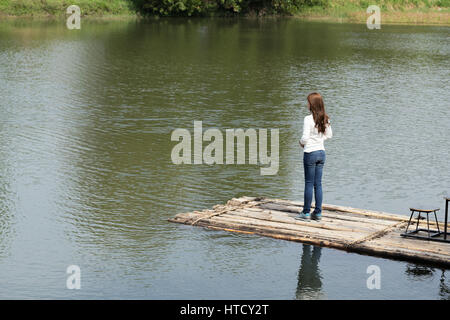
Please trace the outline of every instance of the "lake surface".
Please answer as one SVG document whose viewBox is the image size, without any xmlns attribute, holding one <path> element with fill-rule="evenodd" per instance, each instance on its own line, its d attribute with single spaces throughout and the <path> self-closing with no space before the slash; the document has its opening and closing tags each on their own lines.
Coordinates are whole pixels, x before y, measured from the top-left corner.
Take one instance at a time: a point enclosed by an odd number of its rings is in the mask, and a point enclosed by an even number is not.
<svg viewBox="0 0 450 320">
<path fill-rule="evenodd" d="M 450 85 L 450 27 L 382 26 L 382 30 L 369 30 L 363 25 L 304 22 L 293 19 L 240 20 L 218 19 L 162 19 L 150 22 L 82 20 L 81 30 L 67 30 L 64 22 L 53 22 L 12 20 L 0 22 L 0 298 L 177 299 L 450 299 L 450 272 L 446 270 L 251 235 L 236 234 L 168 223 L 167 219 L 177 213 L 206 208 L 242 195 L 272 197 L 303 201 L 303 178 L 302 151 L 298 146 L 306 109 L 306 95 L 313 91 L 321 92 L 332 121 L 334 138 L 326 142 L 327 160 L 324 171 L 324 203 L 378 210 L 408 215 L 410 206 L 419 204 L 442 207 L 439 218 L 443 220 L 444 196 L 450 192 Z M 262 176 L 258 165 L 174 165 L 170 153 L 177 142 L 171 141 L 171 132 L 178 127 L 193 130 L 194 120 L 203 121 L 203 128 L 278 128 L 280 133 L 280 167 L 277 175 Z M 81 290 L 66 289 L 67 266 L 78 265 L 81 270 Z M 374 265 L 381 267 L 381 289 L 367 289 L 368 267 Z"/>
</svg>

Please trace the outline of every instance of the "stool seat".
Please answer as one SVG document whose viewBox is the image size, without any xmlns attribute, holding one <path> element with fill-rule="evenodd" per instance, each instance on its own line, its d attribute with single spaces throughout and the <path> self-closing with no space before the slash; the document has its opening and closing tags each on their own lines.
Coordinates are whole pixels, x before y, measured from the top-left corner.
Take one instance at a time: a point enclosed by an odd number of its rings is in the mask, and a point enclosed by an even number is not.
<svg viewBox="0 0 450 320">
<path fill-rule="evenodd" d="M 413 211 L 427 213 L 436 212 L 434 211 L 439 211 L 440 209 L 441 208 L 429 209 L 425 209 L 427 208 L 420 206 L 416 206 L 418 207 L 411 207 L 410 210 Z"/>
</svg>

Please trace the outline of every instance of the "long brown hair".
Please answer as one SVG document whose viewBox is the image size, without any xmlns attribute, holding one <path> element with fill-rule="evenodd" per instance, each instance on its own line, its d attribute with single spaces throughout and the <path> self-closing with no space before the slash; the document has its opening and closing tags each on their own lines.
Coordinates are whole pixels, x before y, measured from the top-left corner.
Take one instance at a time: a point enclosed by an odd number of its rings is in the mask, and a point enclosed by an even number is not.
<svg viewBox="0 0 450 320">
<path fill-rule="evenodd" d="M 322 97 L 319 93 L 315 92 L 314 92 L 310 94 L 309 94 L 307 98 L 308 101 L 310 106 L 311 113 L 312 113 L 315 124 L 315 125 L 318 129 L 319 133 L 325 133 L 326 127 L 326 126 L 329 122 L 329 117 L 325 111 L 324 103 Z"/>
</svg>

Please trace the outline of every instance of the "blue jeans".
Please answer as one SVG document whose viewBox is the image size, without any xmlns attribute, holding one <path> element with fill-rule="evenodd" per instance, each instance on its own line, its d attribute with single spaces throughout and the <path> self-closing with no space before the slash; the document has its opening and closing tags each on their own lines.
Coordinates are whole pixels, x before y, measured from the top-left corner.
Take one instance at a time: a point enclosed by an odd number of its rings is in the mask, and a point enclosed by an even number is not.
<svg viewBox="0 0 450 320">
<path fill-rule="evenodd" d="M 308 153 L 304 152 L 303 162 L 304 166 L 305 183 L 304 198 L 304 204 L 303 213 L 308 213 L 310 212 L 313 193 L 313 189 L 314 187 L 315 201 L 315 209 L 313 213 L 319 215 L 322 211 L 322 200 L 323 196 L 322 191 L 322 174 L 325 161 L 326 157 L 324 150 L 318 150 Z"/>
</svg>

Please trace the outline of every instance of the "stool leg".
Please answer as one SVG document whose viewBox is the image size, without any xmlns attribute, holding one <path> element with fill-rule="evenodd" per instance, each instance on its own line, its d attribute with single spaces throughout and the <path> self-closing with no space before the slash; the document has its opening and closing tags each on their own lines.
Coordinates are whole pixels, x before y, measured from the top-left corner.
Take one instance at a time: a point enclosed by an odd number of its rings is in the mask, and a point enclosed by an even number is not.
<svg viewBox="0 0 450 320">
<path fill-rule="evenodd" d="M 436 212 L 434 212 L 436 224 L 437 226 L 438 232 L 440 235 L 440 231 L 438 222 Z"/>
<path fill-rule="evenodd" d="M 410 219 L 409 219 L 407 227 L 405 233 L 409 232 L 408 231 L 409 226 L 411 222 L 414 212 L 415 211 L 412 211 L 410 217 Z"/>
<path fill-rule="evenodd" d="M 449 200 L 447 198 L 446 201 L 445 215 L 444 232 L 444 240 L 448 239 L 447 238 L 447 227 L 448 211 L 448 204 Z"/>
<path fill-rule="evenodd" d="M 419 212 L 417 220 L 416 231 L 418 230 L 420 218 L 421 217 L 421 213 Z"/>
<path fill-rule="evenodd" d="M 428 236 L 430 239 L 430 235 L 429 220 L 429 215 L 427 212 L 426 216 L 427 214 L 427 224 Z"/>
</svg>

